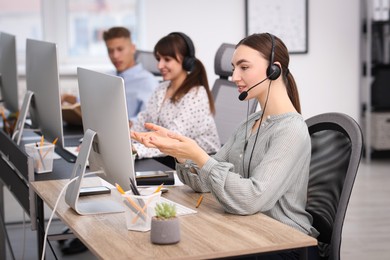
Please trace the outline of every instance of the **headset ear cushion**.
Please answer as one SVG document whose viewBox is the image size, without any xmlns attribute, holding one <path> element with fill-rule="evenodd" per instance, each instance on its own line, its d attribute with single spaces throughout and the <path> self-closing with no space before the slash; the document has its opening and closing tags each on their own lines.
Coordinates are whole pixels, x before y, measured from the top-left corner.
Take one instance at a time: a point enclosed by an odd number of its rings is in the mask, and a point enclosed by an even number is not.
<svg viewBox="0 0 390 260">
<path fill-rule="evenodd" d="M 268 79 L 272 80 L 276 80 L 280 75 L 281 73 L 281 69 L 279 65 L 274 63 L 268 67 L 266 72 Z"/>
<path fill-rule="evenodd" d="M 195 59 L 194 57 L 190 57 L 186 56 L 188 57 L 184 57 L 182 65 L 183 69 L 190 72 L 191 71 L 193 70 L 195 63 Z"/>
</svg>

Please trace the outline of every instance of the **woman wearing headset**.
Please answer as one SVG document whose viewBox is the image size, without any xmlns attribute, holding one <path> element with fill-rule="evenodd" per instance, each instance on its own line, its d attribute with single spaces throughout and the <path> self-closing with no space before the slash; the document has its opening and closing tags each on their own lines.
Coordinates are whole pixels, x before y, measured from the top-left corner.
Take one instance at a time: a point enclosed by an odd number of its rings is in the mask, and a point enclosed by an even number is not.
<svg viewBox="0 0 390 260">
<path fill-rule="evenodd" d="M 195 140 L 197 144 L 207 153 L 214 153 L 220 149 L 220 143 L 214 118 L 215 111 L 213 98 L 208 83 L 207 75 L 202 62 L 195 57 L 195 49 L 192 41 L 186 34 L 179 32 L 173 32 L 159 40 L 154 48 L 154 54 L 158 62 L 158 67 L 164 80 L 151 97 L 146 107 L 146 109 L 138 114 L 136 122 L 133 122 L 132 130 L 140 132 L 147 131 L 143 125 L 147 122 L 151 122 L 162 126 L 176 133 L 187 136 Z M 160 157 L 166 155 L 154 148 L 148 148 L 138 143 L 134 143 L 133 148 L 137 153 L 138 158 L 143 158 Z"/>
<path fill-rule="evenodd" d="M 279 38 L 267 33 L 250 35 L 237 44 L 232 60 L 233 71 L 232 80 L 237 84 L 240 100 L 248 100 L 256 97 L 263 109 L 253 114 L 248 117 L 246 122 L 240 125 L 224 146 L 215 155 L 210 156 L 190 138 L 173 133 L 169 130 L 153 124 L 146 125 L 151 131 L 147 133 L 132 133 L 133 138 L 138 140 L 148 147 L 156 147 L 161 151 L 176 158 L 177 162 L 176 167 L 178 175 L 182 182 L 199 192 L 211 192 L 227 212 L 234 214 L 247 215 L 262 212 L 267 215 L 309 235 L 315 237 L 319 234 L 312 226 L 312 216 L 305 211 L 311 151 L 311 144 L 307 126 L 301 114 L 299 97 L 295 81 L 288 69 L 289 61 L 289 56 L 287 48 Z M 273 259 L 298 259 L 298 252 L 290 252 L 277 255 Z"/>
</svg>

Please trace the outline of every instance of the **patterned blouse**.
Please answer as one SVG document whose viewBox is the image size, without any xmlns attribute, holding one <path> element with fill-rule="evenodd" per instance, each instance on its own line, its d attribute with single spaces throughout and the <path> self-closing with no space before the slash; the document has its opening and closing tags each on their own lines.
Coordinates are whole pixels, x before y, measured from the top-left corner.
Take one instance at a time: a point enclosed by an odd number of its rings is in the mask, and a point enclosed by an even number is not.
<svg viewBox="0 0 390 260">
<path fill-rule="evenodd" d="M 144 127 L 144 123 L 154 123 L 175 132 L 193 139 L 208 153 L 214 153 L 218 151 L 220 147 L 220 143 L 214 118 L 209 108 L 209 103 L 207 93 L 204 87 L 193 88 L 177 102 L 173 103 L 170 99 L 164 100 L 166 92 L 171 82 L 167 81 L 161 83 L 149 100 L 146 109 L 138 114 L 137 120 L 133 125 L 131 130 L 141 132 L 148 131 Z M 158 149 L 145 147 L 141 144 L 134 142 L 133 145 L 137 151 L 139 158 L 147 158 L 165 156 Z"/>
</svg>

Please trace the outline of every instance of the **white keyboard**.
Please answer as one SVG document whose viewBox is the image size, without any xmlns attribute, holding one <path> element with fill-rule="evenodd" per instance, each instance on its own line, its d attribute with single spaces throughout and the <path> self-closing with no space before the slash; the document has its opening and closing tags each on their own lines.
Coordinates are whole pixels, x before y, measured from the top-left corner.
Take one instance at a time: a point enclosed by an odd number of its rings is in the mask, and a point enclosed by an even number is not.
<svg viewBox="0 0 390 260">
<path fill-rule="evenodd" d="M 186 215 L 193 214 L 197 213 L 197 211 L 180 204 L 172 201 L 164 197 L 160 197 L 160 202 L 163 202 L 172 204 L 176 205 L 176 214 L 177 216 L 181 216 Z"/>
</svg>

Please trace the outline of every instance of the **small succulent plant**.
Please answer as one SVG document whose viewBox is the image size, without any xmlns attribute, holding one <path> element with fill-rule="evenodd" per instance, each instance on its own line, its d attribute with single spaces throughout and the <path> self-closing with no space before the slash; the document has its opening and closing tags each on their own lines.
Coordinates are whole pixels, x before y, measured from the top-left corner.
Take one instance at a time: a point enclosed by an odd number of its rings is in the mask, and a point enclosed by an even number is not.
<svg viewBox="0 0 390 260">
<path fill-rule="evenodd" d="M 157 203 L 155 210 L 156 217 L 160 219 L 168 219 L 176 217 L 176 205 L 169 203 L 163 202 L 161 203 Z"/>
</svg>

